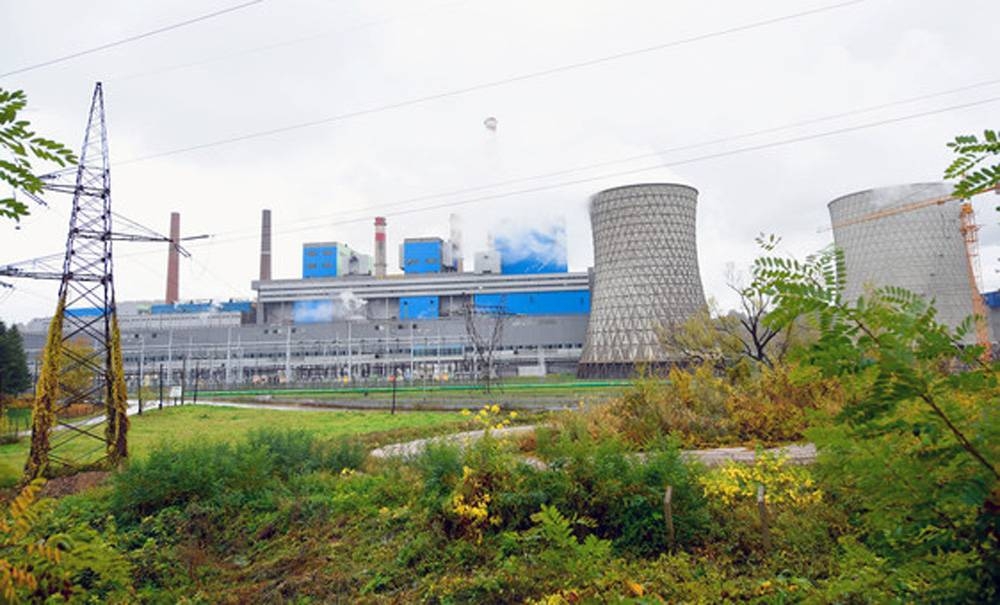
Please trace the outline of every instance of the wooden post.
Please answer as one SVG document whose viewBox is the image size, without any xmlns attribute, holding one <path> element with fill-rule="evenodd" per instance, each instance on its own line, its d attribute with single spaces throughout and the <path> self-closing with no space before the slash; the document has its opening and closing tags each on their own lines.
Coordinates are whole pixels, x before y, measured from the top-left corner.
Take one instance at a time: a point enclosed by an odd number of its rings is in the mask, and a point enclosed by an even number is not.
<svg viewBox="0 0 1000 605">
<path fill-rule="evenodd" d="M 771 538 L 769 528 L 769 521 L 765 498 L 765 489 L 763 484 L 758 484 L 757 495 L 757 504 L 761 523 L 763 542 L 765 552 L 771 551 Z"/>
<path fill-rule="evenodd" d="M 668 548 L 672 553 L 675 548 L 675 532 L 672 514 L 672 485 L 667 485 L 665 493 L 663 506 L 667 535 Z"/>
</svg>

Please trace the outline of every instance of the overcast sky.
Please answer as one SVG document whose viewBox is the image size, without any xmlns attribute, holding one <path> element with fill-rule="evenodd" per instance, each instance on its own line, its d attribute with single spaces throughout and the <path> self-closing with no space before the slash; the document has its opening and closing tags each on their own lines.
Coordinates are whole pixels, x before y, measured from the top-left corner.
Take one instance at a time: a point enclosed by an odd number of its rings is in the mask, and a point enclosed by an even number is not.
<svg viewBox="0 0 1000 605">
<path fill-rule="evenodd" d="M 830 243 L 828 200 L 874 186 L 939 179 L 950 158 L 945 143 L 955 135 L 1000 127 L 1000 82 L 993 29 L 1000 19 L 997 0 L 938 1 L 865 0 L 799 17 L 782 18 L 844 1 L 566 0 L 267 0 L 219 16 L 46 67 L 0 77 L 0 88 L 26 90 L 33 127 L 78 149 L 95 80 L 104 82 L 111 163 L 113 206 L 118 213 L 165 233 L 171 211 L 180 211 L 183 235 L 214 234 L 212 239 L 189 244 L 193 257 L 182 260 L 181 298 L 249 298 L 258 267 L 260 209 L 273 209 L 275 278 L 299 277 L 302 242 L 337 240 L 370 254 L 373 215 L 388 216 L 390 267 L 397 267 L 396 246 L 405 237 L 448 234 L 448 214 L 461 214 L 467 253 L 484 248 L 488 229 L 504 220 L 545 221 L 566 217 L 571 271 L 592 265 L 588 196 L 608 186 L 654 181 L 687 183 L 700 190 L 697 233 L 701 274 L 708 295 L 732 305 L 724 280 L 727 263 L 746 268 L 757 253 L 753 239 L 760 232 L 782 235 L 786 252 L 804 255 Z M 6 73 L 241 4 L 247 0 L 0 2 L 0 73 Z M 19 225 L 0 221 L 0 264 L 63 251 L 70 199 L 51 195 L 49 209 L 38 207 Z M 166 248 L 163 244 L 115 244 L 117 299 L 161 299 L 165 291 Z M 0 290 L 0 319 L 19 322 L 53 312 L 57 283 L 18 280 L 16 290 Z M 984 279 L 991 290 L 999 286 L 1000 233 L 993 197 L 978 200 Z M 470 88 L 474 90 L 224 144 L 212 143 Z M 488 115 L 499 121 L 495 133 L 482 125 Z M 827 134 L 880 121 L 880 126 Z"/>
</svg>

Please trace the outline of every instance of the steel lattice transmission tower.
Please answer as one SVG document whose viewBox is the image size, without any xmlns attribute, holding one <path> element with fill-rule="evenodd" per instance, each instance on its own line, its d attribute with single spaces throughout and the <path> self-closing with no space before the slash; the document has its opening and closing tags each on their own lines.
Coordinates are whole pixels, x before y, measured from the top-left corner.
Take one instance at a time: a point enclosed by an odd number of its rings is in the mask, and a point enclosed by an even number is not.
<svg viewBox="0 0 1000 605">
<path fill-rule="evenodd" d="M 125 385 L 115 307 L 112 244 L 113 239 L 109 161 L 102 86 L 98 82 L 95 87 L 78 167 L 46 177 L 46 190 L 73 194 L 73 200 L 56 310 L 50 326 L 37 387 L 30 455 L 25 468 L 25 478 L 30 479 L 56 471 L 58 466 L 79 469 L 107 463 L 115 464 L 127 455 L 126 436 L 128 424 L 125 407 Z M 103 408 L 106 417 L 104 423 L 90 424 L 69 421 L 68 412 L 81 405 Z M 28 277 L 56 277 L 39 273 Z"/>
</svg>

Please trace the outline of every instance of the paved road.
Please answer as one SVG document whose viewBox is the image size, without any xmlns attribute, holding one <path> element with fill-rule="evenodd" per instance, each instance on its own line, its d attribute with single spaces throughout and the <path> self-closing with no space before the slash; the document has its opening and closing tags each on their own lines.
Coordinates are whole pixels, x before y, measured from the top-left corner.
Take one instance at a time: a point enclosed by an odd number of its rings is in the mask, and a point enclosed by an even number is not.
<svg viewBox="0 0 1000 605">
<path fill-rule="evenodd" d="M 378 448 L 370 452 L 373 457 L 381 459 L 396 457 L 413 457 L 419 455 L 430 443 L 456 443 L 464 446 L 483 437 L 484 430 L 466 432 L 440 437 L 436 437 L 389 445 Z M 729 461 L 734 461 L 749 464 L 753 463 L 756 457 L 756 451 L 745 447 L 731 447 L 694 450 L 682 450 L 682 456 L 691 459 L 696 459 L 707 466 L 712 467 L 721 465 Z M 763 450 L 768 453 L 779 453 L 786 456 L 793 464 L 812 464 L 816 458 L 815 444 L 809 444 L 785 446 Z M 499 437 L 514 437 L 535 431 L 535 426 L 528 425 L 491 430 L 492 435 Z M 542 461 L 532 458 L 527 461 L 534 466 L 545 465 Z"/>
</svg>

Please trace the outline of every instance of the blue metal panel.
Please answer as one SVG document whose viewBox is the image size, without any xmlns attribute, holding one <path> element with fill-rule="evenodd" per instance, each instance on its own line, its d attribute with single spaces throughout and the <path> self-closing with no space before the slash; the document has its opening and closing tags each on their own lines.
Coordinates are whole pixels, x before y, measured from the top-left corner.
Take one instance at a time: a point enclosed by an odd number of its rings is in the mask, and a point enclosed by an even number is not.
<svg viewBox="0 0 1000 605">
<path fill-rule="evenodd" d="M 103 310 L 98 308 L 76 308 L 72 309 L 65 309 L 65 314 L 74 317 L 94 317 L 102 315 Z"/>
<path fill-rule="evenodd" d="M 303 278 L 314 278 L 337 277 L 337 246 L 303 246 L 302 271 Z"/>
<path fill-rule="evenodd" d="M 439 317 L 439 297 L 433 296 L 419 296 L 417 297 L 401 297 L 399 300 L 399 319 L 431 319 Z"/>
<path fill-rule="evenodd" d="M 522 292 L 502 294 L 485 294 L 475 295 L 475 305 L 478 312 L 487 313 L 500 311 L 518 315 L 572 315 L 589 313 L 590 309 L 591 296 L 588 290 L 544 292 Z"/>
<path fill-rule="evenodd" d="M 495 240 L 495 248 L 500 254 L 502 274 L 564 273 L 568 271 L 565 228 L 561 226 L 555 226 L 549 231 L 534 230 L 514 235 L 498 235 Z"/>
<path fill-rule="evenodd" d="M 239 312 L 243 313 L 252 311 L 252 303 L 249 301 L 230 301 L 221 303 L 220 310 L 224 312 Z"/>
<path fill-rule="evenodd" d="M 332 300 L 307 300 L 293 302 L 293 321 L 297 324 L 322 323 L 332 321 L 334 317 L 334 304 Z"/>
<path fill-rule="evenodd" d="M 430 273 L 440 273 L 442 269 L 442 241 L 404 241 L 403 250 L 403 272 L 409 274 Z"/>
<path fill-rule="evenodd" d="M 983 294 L 983 298 L 986 304 L 990 308 L 1000 308 L 1000 290 L 997 291 L 989 292 Z"/>
<path fill-rule="evenodd" d="M 155 315 L 168 314 L 180 314 L 203 313 L 212 311 L 212 303 L 180 303 L 176 304 L 155 304 L 151 306 L 151 313 Z"/>
</svg>

